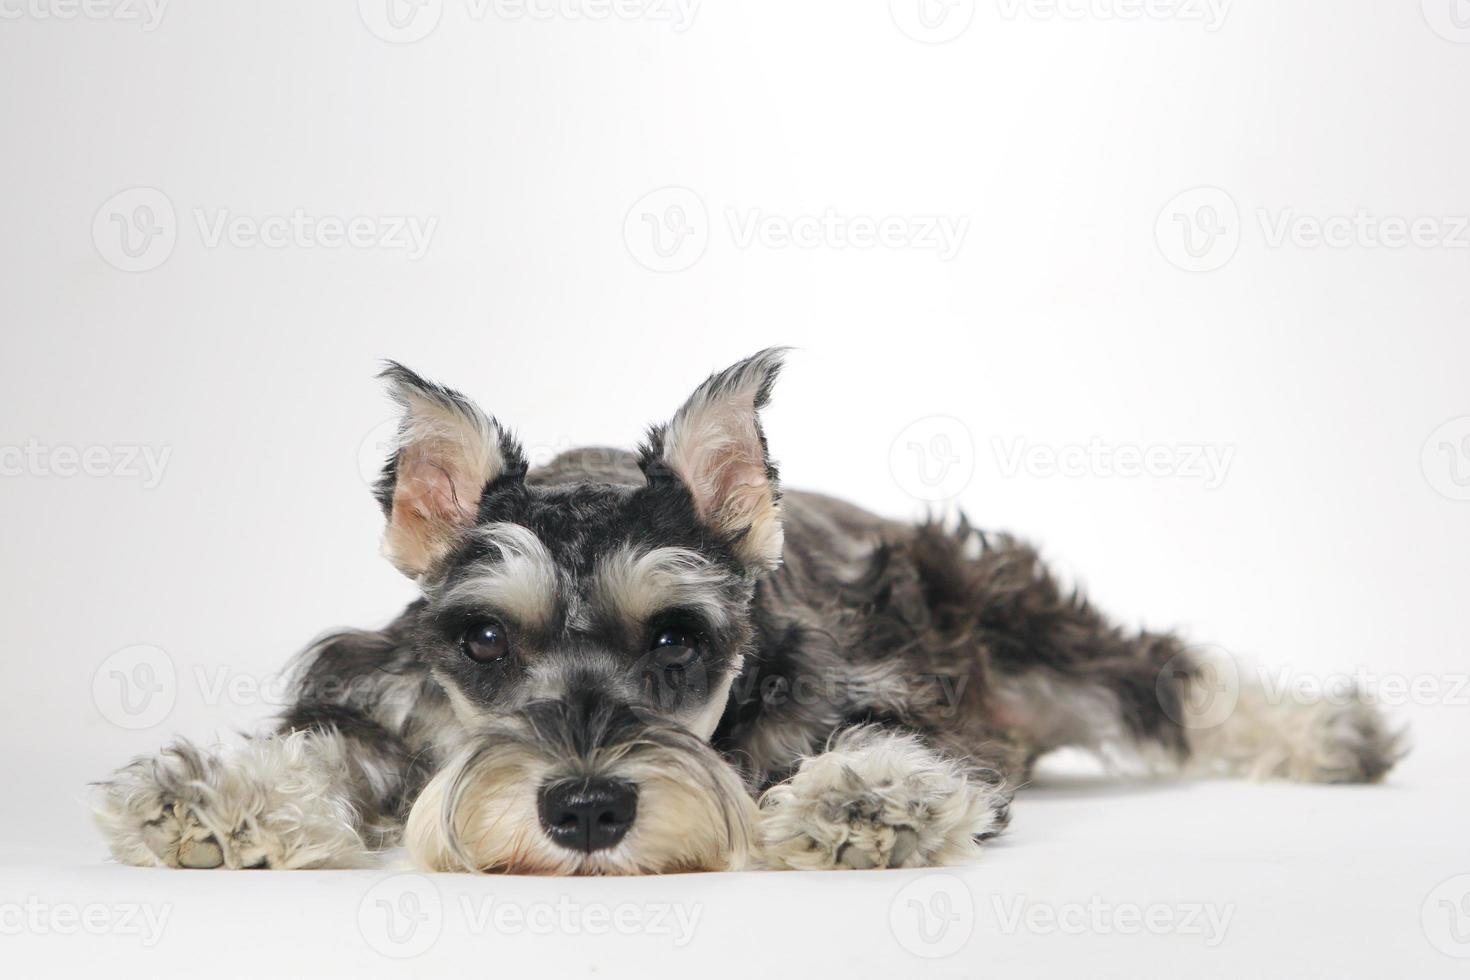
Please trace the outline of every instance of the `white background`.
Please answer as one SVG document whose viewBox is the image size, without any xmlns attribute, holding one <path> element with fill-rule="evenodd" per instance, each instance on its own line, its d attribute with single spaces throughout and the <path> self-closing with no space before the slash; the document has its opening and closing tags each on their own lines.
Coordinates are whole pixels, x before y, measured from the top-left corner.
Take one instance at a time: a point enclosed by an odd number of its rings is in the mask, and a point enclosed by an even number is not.
<svg viewBox="0 0 1470 980">
<path fill-rule="evenodd" d="M 631 444 L 709 371 L 772 343 L 796 345 L 766 425 L 788 484 L 833 492 L 898 517 L 959 503 L 980 525 L 1023 533 L 1125 624 L 1169 628 L 1310 678 L 1355 671 L 1427 690 L 1391 711 L 1414 729 L 1416 752 L 1380 789 L 1108 783 L 1073 767 L 1053 769 L 1017 806 L 1013 835 L 955 881 L 906 872 L 577 881 L 439 879 L 441 934 L 409 969 L 562 975 L 977 975 L 1081 968 L 1092 974 L 1452 975 L 1470 948 L 1470 890 L 1470 855 L 1462 831 L 1467 793 L 1466 588 L 1470 573 L 1470 242 L 1462 97 L 1470 78 L 1470 7 L 1462 0 L 1261 0 L 1062 3 L 968 0 L 919 2 L 719 3 L 580 7 L 431 0 L 392 30 L 384 0 L 169 2 L 155 24 L 142 6 L 77 8 L 66 0 L 0 0 L 0 376 L 5 670 L 0 955 L 39 972 L 381 973 L 394 967 L 357 920 L 381 875 L 169 873 L 111 867 L 85 813 L 85 783 L 175 734 L 228 736 L 271 715 L 274 672 L 320 630 L 385 622 L 413 591 L 375 552 L 381 519 L 364 482 L 389 408 L 372 376 L 386 356 L 466 390 L 542 453 L 584 442 Z M 697 904 L 701 925 L 682 948 L 661 935 L 540 935 L 466 925 L 459 901 Z M 155 945 L 119 927 L 67 938 L 53 907 L 144 903 L 173 916 Z M 1044 916 L 1095 900 L 1114 910 L 1163 908 L 1181 928 L 1129 936 L 1121 918 L 1048 931 Z M 266 246 L 241 235 L 296 212 L 313 221 L 363 219 L 370 244 L 329 246 L 312 230 Z M 1111 456 L 1167 447 L 1154 474 L 1129 476 L 1096 462 L 1055 473 L 1044 456 L 1092 444 Z M 143 659 L 166 690 L 147 715 L 121 714 L 111 682 Z M 955 908 L 944 948 L 914 938 L 909 887 L 932 913 Z M 1179 924 L 1193 902 L 1234 916 L 1217 945 Z M 401 217 L 433 230 L 421 255 L 376 239 Z M 937 217 L 965 231 L 952 254 L 908 238 Z M 856 245 L 850 232 L 892 218 L 901 243 Z M 1007 929 L 996 910 L 1020 899 L 1043 917 Z M 831 216 L 815 240 L 783 245 L 774 235 Z M 30 899 L 52 907 L 39 924 L 6 917 Z M 1188 461 L 1206 450 L 1230 465 L 1208 479 Z M 1313 223 L 1346 232 L 1330 246 L 1311 239 Z M 167 452 L 160 475 L 126 457 Z M 67 474 L 87 449 L 101 475 Z"/>
</svg>

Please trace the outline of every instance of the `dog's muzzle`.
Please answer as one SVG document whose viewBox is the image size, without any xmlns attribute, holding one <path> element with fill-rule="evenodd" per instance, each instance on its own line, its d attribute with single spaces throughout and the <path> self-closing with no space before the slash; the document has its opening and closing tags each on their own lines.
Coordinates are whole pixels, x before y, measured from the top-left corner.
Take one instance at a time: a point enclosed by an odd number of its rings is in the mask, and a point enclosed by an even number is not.
<svg viewBox="0 0 1470 980">
<path fill-rule="evenodd" d="M 628 874 L 721 869 L 745 866 L 751 844 L 755 804 L 738 774 L 701 737 L 652 710 L 593 688 L 526 704 L 474 731 L 462 751 L 431 779 L 412 806 L 404 840 L 418 865 L 431 869 L 560 874 Z"/>
</svg>

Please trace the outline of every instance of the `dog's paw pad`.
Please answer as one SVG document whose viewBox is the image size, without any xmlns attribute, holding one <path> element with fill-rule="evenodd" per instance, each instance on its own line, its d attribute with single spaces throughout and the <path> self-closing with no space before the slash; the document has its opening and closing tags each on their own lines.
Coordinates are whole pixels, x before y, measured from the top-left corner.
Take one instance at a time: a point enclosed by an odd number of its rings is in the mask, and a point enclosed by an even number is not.
<svg viewBox="0 0 1470 980">
<path fill-rule="evenodd" d="M 919 834 L 915 829 L 906 826 L 894 827 L 882 826 L 870 833 L 851 837 L 837 849 L 835 856 L 835 866 L 855 870 L 864 870 L 880 868 L 898 868 L 910 866 L 911 861 L 917 866 L 923 866 Z"/>
<path fill-rule="evenodd" d="M 217 841 L 213 837 L 201 839 L 182 841 L 176 854 L 179 867 L 190 869 L 213 869 L 224 865 L 224 854 Z"/>
</svg>

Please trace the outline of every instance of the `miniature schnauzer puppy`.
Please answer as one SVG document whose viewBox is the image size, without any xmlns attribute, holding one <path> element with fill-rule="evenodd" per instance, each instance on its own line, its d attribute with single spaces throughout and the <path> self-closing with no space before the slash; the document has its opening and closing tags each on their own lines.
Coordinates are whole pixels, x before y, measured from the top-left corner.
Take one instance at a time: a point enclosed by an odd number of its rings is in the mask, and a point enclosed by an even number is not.
<svg viewBox="0 0 1470 980">
<path fill-rule="evenodd" d="M 1184 770 L 1325 782 L 1377 781 L 1400 755 L 1398 740 L 1365 698 L 1314 703 L 1278 698 L 1169 634 L 1125 632 L 1052 578 L 1029 546 L 958 523 L 899 524 L 830 497 L 781 489 L 759 418 L 781 365 L 781 350 L 767 350 L 712 376 L 635 452 L 574 450 L 533 471 L 513 435 L 464 396 L 393 363 L 383 374 L 403 414 L 397 442 L 375 491 L 386 518 L 384 553 L 422 593 L 386 628 L 330 634 L 302 654 L 294 703 L 275 732 L 231 749 L 178 744 L 128 765 L 99 787 L 96 816 L 116 859 L 129 864 L 189 868 L 312 868 L 361 866 L 379 849 L 402 844 L 423 869 L 562 874 L 626 874 L 751 867 L 809 869 L 911 867 L 962 863 L 1007 825 L 1012 795 L 1038 755 L 1065 745 L 1164 761 Z"/>
</svg>

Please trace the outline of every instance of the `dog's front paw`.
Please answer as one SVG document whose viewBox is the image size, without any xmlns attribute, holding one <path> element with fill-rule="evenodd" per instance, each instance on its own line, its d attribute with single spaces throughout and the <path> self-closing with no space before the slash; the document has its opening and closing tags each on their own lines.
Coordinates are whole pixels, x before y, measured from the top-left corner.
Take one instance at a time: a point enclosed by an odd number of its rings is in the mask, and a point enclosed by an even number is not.
<svg viewBox="0 0 1470 980">
<path fill-rule="evenodd" d="M 153 758 L 139 758 L 100 785 L 93 812 L 115 858 L 126 864 L 175 868 L 296 868 L 353 866 L 362 863 L 365 850 L 346 803 L 330 787 L 331 774 L 305 750 L 305 734 L 253 741 L 226 758 L 180 742 Z"/>
<path fill-rule="evenodd" d="M 811 870 L 919 867 L 957 863 L 975 856 L 979 842 L 1000 832 L 1007 822 L 1010 795 L 998 778 L 990 783 L 961 764 L 934 753 L 913 736 L 861 728 L 839 738 L 828 752 L 804 760 L 793 777 L 762 795 L 759 828 L 763 863 L 772 868 Z"/>
</svg>

